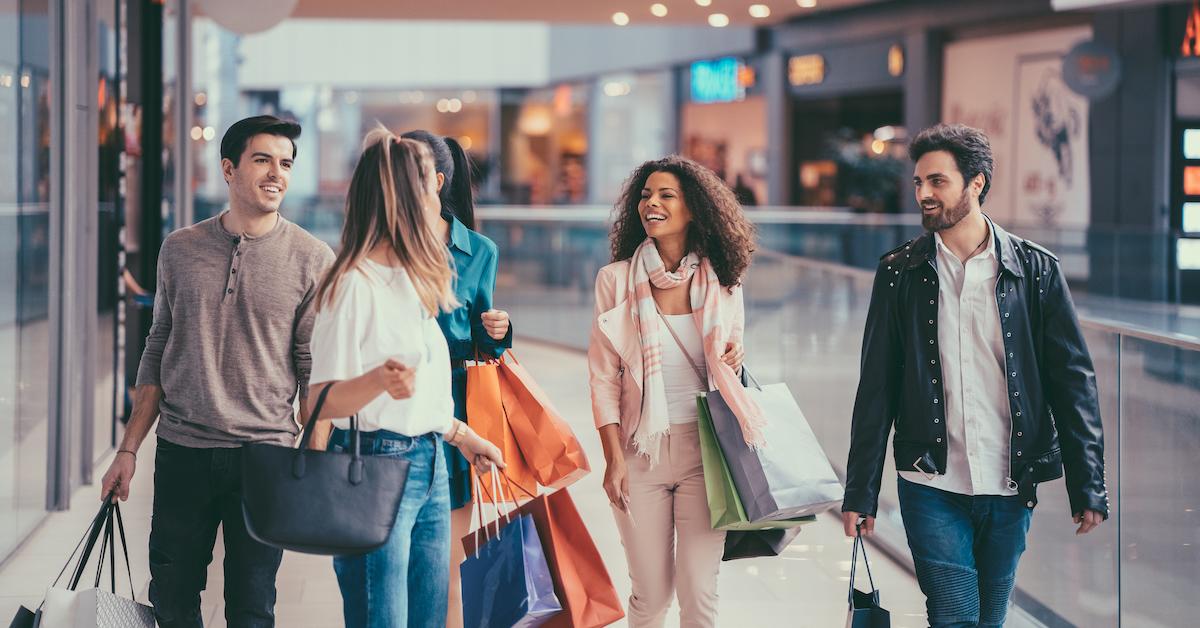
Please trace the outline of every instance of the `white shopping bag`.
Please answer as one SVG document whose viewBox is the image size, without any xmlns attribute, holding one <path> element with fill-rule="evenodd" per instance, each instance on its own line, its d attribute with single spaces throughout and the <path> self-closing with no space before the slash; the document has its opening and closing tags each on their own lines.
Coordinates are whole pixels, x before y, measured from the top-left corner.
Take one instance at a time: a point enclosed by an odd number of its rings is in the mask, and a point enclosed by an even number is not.
<svg viewBox="0 0 1200 628">
<path fill-rule="evenodd" d="M 63 588 L 51 588 L 47 592 L 42 608 L 42 616 L 38 628 L 155 628 L 155 620 L 151 607 L 98 588 L 93 588 L 73 591 Z"/>
</svg>

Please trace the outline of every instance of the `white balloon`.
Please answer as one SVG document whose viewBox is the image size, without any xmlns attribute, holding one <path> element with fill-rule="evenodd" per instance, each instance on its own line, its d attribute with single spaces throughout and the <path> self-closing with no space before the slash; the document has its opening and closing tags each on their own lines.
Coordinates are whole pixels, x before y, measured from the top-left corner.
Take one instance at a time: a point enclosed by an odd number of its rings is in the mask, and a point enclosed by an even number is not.
<svg viewBox="0 0 1200 628">
<path fill-rule="evenodd" d="M 225 29 L 241 34 L 252 34 L 267 30 L 277 25 L 291 15 L 299 0 L 256 0 L 252 2 L 245 0 L 199 0 L 204 14 Z"/>
</svg>

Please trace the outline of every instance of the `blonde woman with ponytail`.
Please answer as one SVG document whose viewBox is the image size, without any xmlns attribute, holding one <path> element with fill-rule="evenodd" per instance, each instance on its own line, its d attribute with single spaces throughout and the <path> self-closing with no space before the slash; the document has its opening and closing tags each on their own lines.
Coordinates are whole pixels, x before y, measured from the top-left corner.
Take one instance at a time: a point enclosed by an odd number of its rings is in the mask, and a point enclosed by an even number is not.
<svg viewBox="0 0 1200 628">
<path fill-rule="evenodd" d="M 411 467 L 395 525 L 385 546 L 366 554 L 334 557 L 346 627 L 440 627 L 446 618 L 449 554 L 449 490 L 442 441 L 452 444 L 481 472 L 503 464 L 499 450 L 454 417 L 448 347 L 436 320 L 439 313 L 457 308 L 448 249 L 431 228 L 441 213 L 433 156 L 422 142 L 398 138 L 381 127 L 369 133 L 349 188 L 340 252 L 316 293 L 317 311 L 311 345 L 313 363 L 309 401 L 311 408 L 321 391 L 331 385 L 320 420 L 332 420 L 334 430 L 328 445 L 335 450 L 349 447 L 348 417 L 357 414 L 363 434 L 362 453 L 408 459 Z"/>
</svg>

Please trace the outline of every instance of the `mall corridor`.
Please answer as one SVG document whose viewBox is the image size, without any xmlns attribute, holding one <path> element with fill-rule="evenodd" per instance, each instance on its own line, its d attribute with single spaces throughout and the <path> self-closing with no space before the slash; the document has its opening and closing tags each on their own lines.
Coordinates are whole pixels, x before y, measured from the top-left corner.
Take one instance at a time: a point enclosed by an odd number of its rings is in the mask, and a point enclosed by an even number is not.
<svg viewBox="0 0 1200 628">
<path fill-rule="evenodd" d="M 732 628 L 758 626 L 822 628 L 844 624 L 851 543 L 843 536 L 839 518 L 827 513 L 805 529 L 780 557 L 723 562 L 720 583 L 720 625 Z M 623 552 L 602 487 L 603 463 L 598 437 L 592 425 L 584 356 L 578 351 L 517 338 L 514 351 L 543 386 L 580 437 L 594 470 L 569 489 L 601 552 L 619 593 L 627 598 L 629 585 Z M 19 604 L 35 606 L 93 514 L 97 488 L 88 485 L 77 490 L 70 511 L 54 514 L 0 570 L 0 616 L 10 617 Z M 331 628 L 342 624 L 341 599 L 329 558 L 286 552 L 278 577 L 277 625 L 281 628 Z M 146 602 L 147 550 L 154 448 L 148 444 L 139 452 L 141 461 L 129 501 L 123 507 L 139 600 Z M 872 569 L 895 628 L 917 628 L 924 625 L 924 601 L 911 574 L 877 551 L 872 551 Z M 222 602 L 222 543 L 217 543 L 202 606 L 207 628 L 225 628 Z M 667 625 L 678 623 L 674 611 Z"/>
</svg>

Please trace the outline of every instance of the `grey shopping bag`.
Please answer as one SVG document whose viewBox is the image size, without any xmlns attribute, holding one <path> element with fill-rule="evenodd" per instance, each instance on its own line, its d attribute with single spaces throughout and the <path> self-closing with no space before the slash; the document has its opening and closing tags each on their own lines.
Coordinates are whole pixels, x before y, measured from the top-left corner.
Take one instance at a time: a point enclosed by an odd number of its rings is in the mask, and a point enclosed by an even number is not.
<svg viewBox="0 0 1200 628">
<path fill-rule="evenodd" d="M 763 430 L 766 446 L 755 449 L 746 443 L 738 420 L 719 391 L 708 392 L 707 398 L 711 419 L 736 488 L 749 521 L 754 522 L 796 518 L 819 513 L 841 503 L 843 496 L 843 488 L 815 435 L 785 384 L 760 385 L 743 367 L 743 380 L 747 392 L 761 408 L 766 424 Z"/>
</svg>

